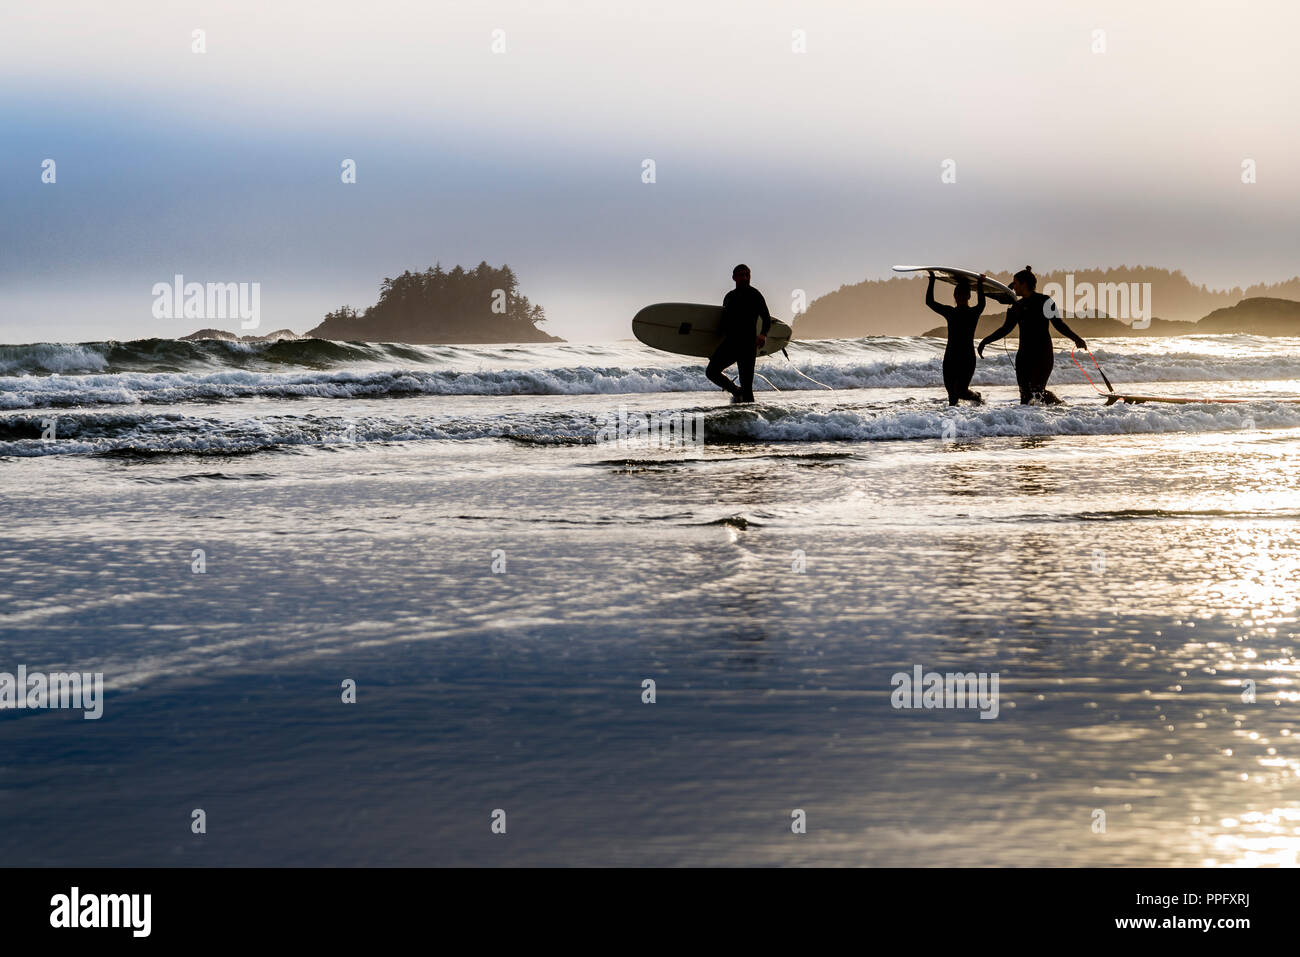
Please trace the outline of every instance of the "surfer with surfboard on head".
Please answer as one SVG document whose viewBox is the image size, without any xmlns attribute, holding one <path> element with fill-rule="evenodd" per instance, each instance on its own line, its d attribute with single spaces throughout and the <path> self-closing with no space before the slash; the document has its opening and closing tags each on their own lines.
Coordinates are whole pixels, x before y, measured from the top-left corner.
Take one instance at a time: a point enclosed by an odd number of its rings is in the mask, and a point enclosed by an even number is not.
<svg viewBox="0 0 1300 957">
<path fill-rule="evenodd" d="M 944 383 L 950 406 L 956 406 L 961 398 L 982 404 L 982 396 L 969 388 L 976 364 L 974 337 L 979 317 L 985 308 L 986 299 L 983 273 L 977 278 L 978 298 L 975 307 L 970 306 L 970 283 L 963 279 L 954 286 L 954 306 L 939 305 L 934 300 L 935 273 L 930 270 L 925 302 L 931 310 L 943 316 L 947 323 L 947 341 L 942 364 Z"/>
<path fill-rule="evenodd" d="M 1086 350 L 1086 342 L 1069 328 L 1061 318 L 1055 302 L 1049 297 L 1036 291 L 1037 279 L 1029 266 L 1014 275 L 1011 287 L 1020 298 L 1008 308 L 1005 324 L 979 342 L 978 353 L 982 359 L 985 346 L 1004 338 L 1019 324 L 1020 332 L 1015 366 L 1021 404 L 1029 404 L 1036 399 L 1044 404 L 1060 404 L 1061 400 L 1046 388 L 1055 363 L 1050 325 L 1074 342 L 1077 348 Z"/>
<path fill-rule="evenodd" d="M 733 403 L 754 402 L 753 381 L 757 353 L 764 346 L 773 321 L 763 295 L 750 284 L 751 274 L 748 265 L 740 264 L 733 269 L 732 277 L 737 286 L 724 297 L 722 324 L 724 340 L 711 355 L 706 370 L 707 378 L 731 394 Z M 737 365 L 739 386 L 722 372 L 733 363 Z M 762 319 L 761 333 L 755 334 L 755 320 Z"/>
</svg>

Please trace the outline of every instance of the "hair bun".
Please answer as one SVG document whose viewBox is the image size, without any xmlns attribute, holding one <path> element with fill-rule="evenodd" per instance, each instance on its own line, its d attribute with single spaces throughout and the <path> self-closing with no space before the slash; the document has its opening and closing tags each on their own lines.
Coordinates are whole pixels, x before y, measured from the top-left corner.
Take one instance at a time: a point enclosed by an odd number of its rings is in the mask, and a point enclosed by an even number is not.
<svg viewBox="0 0 1300 957">
<path fill-rule="evenodd" d="M 1032 267 L 1027 265 L 1025 268 L 1025 271 L 1029 272 L 1033 272 Z"/>
</svg>

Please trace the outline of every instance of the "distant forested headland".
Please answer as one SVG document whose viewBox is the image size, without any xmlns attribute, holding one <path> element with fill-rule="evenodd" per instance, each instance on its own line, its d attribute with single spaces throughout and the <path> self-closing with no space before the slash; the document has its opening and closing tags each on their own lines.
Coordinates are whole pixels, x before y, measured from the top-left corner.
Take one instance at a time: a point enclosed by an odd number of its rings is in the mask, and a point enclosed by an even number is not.
<svg viewBox="0 0 1300 957">
<path fill-rule="evenodd" d="M 404 271 L 399 277 L 383 279 L 378 302 L 360 312 L 347 305 L 327 314 L 319 325 L 305 333 L 309 337 L 338 340 L 398 342 L 416 344 L 459 344 L 564 341 L 537 328 L 547 320 L 543 308 L 519 293 L 518 279 L 510 266 L 492 267 L 484 261 L 470 271 L 459 265 L 447 271 L 438 264 L 422 272 Z"/>
<path fill-rule="evenodd" d="M 1181 271 L 1141 266 L 1107 269 L 1059 270 L 1039 273 L 1039 291 L 1052 282 L 1065 286 L 1068 274 L 1073 277 L 1070 285 L 1150 283 L 1151 327 L 1142 331 L 1130 329 L 1126 334 L 1167 335 L 1199 333 L 1236 331 L 1278 335 L 1300 335 L 1300 322 L 1292 319 L 1297 313 L 1288 307 L 1262 303 L 1257 300 L 1300 300 L 1300 276 L 1276 284 L 1258 284 L 1245 288 L 1216 290 L 1192 283 Z M 867 281 L 842 287 L 813 301 L 795 324 L 796 336 L 802 339 L 860 337 L 870 335 L 921 335 L 933 330 L 942 321 L 923 304 L 927 278 L 923 275 Z M 1117 322 L 1094 319 L 1079 327 L 1081 335 L 1120 335 Z M 936 288 L 936 301 L 951 304 L 952 287 L 939 283 Z M 1220 313 L 1197 329 L 1191 325 L 1219 310 L 1232 309 L 1242 303 L 1243 309 Z M 986 310 L 985 326 L 1004 308 L 991 302 Z M 1011 272 L 987 270 L 987 275 L 1005 283 L 1011 280 Z M 1095 332 L 1083 331 L 1098 322 Z M 1240 323 L 1252 328 L 1235 328 Z"/>
<path fill-rule="evenodd" d="M 1066 321 L 1071 329 L 1084 338 L 1237 334 L 1300 337 L 1300 301 L 1263 297 L 1251 297 L 1243 300 L 1234 306 L 1218 309 L 1196 322 L 1152 319 L 1149 326 L 1136 328 L 1130 323 L 1107 317 L 1090 314 L 1067 316 Z M 990 314 L 987 309 L 977 322 L 976 337 L 982 338 L 1001 326 L 1006 318 L 1005 310 Z M 923 335 L 932 337 L 947 338 L 946 324 L 927 330 Z M 1018 337 L 1018 328 L 1010 333 L 1011 337 Z"/>
</svg>

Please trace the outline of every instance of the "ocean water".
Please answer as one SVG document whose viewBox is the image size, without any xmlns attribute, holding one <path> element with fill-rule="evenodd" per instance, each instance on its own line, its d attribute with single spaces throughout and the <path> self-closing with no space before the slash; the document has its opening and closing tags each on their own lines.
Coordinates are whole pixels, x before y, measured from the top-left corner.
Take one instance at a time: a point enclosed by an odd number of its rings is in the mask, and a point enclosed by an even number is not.
<svg viewBox="0 0 1300 957">
<path fill-rule="evenodd" d="M 910 337 L 795 343 L 790 357 L 761 360 L 758 405 L 730 408 L 704 379 L 701 362 L 652 352 L 634 343 L 439 348 L 311 342 L 253 345 L 167 341 L 0 346 L 0 671 L 103 673 L 103 717 L 87 721 L 78 710 L 0 710 L 0 853 L 27 865 L 1296 865 L 1300 842 L 1297 654 L 1300 644 L 1300 406 L 1278 400 L 1300 396 L 1300 340 L 1217 336 L 1091 343 L 1110 379 L 1131 392 L 1246 398 L 1243 404 L 1107 406 L 1061 351 L 1052 385 L 1068 404 L 1047 409 L 1016 405 L 1011 357 L 994 346 L 975 377 L 990 404 L 949 410 L 940 399 L 940 342 Z M 997 675 L 996 707 L 895 708 L 896 674 Z M 596 440 L 621 413 L 702 421 L 702 441 Z"/>
</svg>

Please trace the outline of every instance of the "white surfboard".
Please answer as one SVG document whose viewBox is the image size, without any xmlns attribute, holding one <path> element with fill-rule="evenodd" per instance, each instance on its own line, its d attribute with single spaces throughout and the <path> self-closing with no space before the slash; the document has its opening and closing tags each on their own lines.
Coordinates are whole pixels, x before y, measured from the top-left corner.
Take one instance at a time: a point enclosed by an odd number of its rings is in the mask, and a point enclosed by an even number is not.
<svg viewBox="0 0 1300 957">
<path fill-rule="evenodd" d="M 969 282 L 972 290 L 972 303 L 975 297 L 975 288 L 979 278 L 979 273 L 957 267 L 935 266 L 918 266 L 894 265 L 893 270 L 900 273 L 933 272 L 937 280 L 953 285 L 963 282 Z M 1016 300 L 1016 296 L 1008 286 L 985 275 L 984 283 L 986 298 L 1005 304 L 1013 304 Z"/>
<path fill-rule="evenodd" d="M 709 357 L 723 341 L 722 322 L 723 310 L 720 305 L 677 303 L 660 303 L 647 306 L 640 310 L 632 320 L 632 330 L 637 339 L 648 346 L 675 354 L 705 358 Z M 789 324 L 774 318 L 765 345 L 757 354 L 761 356 L 779 352 L 791 339 L 793 330 Z M 761 327 L 761 321 L 755 318 L 755 335 Z"/>
</svg>

